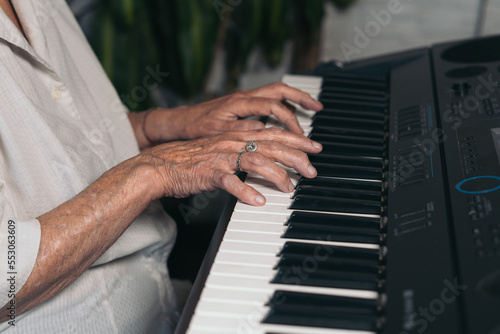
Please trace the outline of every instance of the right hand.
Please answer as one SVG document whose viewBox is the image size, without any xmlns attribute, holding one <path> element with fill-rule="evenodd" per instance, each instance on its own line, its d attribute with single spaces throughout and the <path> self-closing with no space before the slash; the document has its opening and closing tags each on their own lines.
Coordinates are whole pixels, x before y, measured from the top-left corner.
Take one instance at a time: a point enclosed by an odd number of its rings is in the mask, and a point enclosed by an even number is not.
<svg viewBox="0 0 500 334">
<path fill-rule="evenodd" d="M 305 177 L 311 178 L 317 175 L 315 168 L 310 163 L 306 153 L 319 153 L 322 149 L 321 145 L 301 135 L 294 134 L 279 128 L 269 128 L 251 131 L 228 132 L 191 141 L 183 142 L 174 142 L 163 144 L 142 152 L 137 158 L 153 167 L 154 172 L 152 174 L 155 196 L 186 197 L 190 195 L 219 188 L 225 190 L 244 202 L 253 205 L 260 206 L 265 204 L 265 198 L 255 189 L 245 184 L 234 174 L 237 169 L 236 161 L 240 151 L 245 151 L 245 145 L 250 141 L 255 141 L 258 145 L 257 151 L 243 154 L 240 164 L 242 170 L 251 173 L 257 173 L 272 182 L 281 190 L 285 192 L 293 191 L 293 186 L 287 172 L 275 162 L 291 167 Z"/>
</svg>

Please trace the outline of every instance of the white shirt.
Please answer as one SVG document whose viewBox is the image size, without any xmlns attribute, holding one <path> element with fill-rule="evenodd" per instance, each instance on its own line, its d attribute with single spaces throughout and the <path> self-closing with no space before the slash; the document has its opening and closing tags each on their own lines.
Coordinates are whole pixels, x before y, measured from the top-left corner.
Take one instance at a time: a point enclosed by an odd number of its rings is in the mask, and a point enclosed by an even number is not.
<svg viewBox="0 0 500 334">
<path fill-rule="evenodd" d="M 106 76 L 64 0 L 12 0 L 13 5 L 28 38 L 29 43 L 4 13 L 0 11 L 0 297 L 0 307 L 10 302 L 9 290 L 19 291 L 28 278 L 36 259 L 40 238 L 40 224 L 35 218 L 73 197 L 113 166 L 139 153 L 138 147 L 124 107 Z M 175 239 L 175 224 L 164 212 L 158 202 L 154 202 L 136 220 L 107 252 L 100 257 L 81 277 L 55 297 L 27 312 L 15 316 L 15 327 L 6 322 L 0 323 L 0 333 L 169 333 L 177 317 L 174 295 L 166 266 L 166 260 Z"/>
</svg>

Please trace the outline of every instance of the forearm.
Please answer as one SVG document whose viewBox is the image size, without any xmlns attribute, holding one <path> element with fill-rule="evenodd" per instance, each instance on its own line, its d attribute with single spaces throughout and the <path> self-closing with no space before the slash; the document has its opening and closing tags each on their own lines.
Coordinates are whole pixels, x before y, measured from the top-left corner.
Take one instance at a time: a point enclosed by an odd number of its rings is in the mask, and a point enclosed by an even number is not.
<svg viewBox="0 0 500 334">
<path fill-rule="evenodd" d="M 138 158 L 136 157 L 119 165 L 107 172 L 95 182 L 72 199 L 49 212 L 38 217 L 41 228 L 41 237 L 39 249 L 35 265 L 27 281 L 15 298 L 18 314 L 44 302 L 61 291 L 75 280 L 97 260 L 119 237 L 140 213 L 145 209 L 152 199 L 159 196 L 152 193 L 153 186 L 146 181 L 150 179 L 149 168 L 137 163 Z M 0 317 L 3 322 L 6 318 L 5 308 L 1 308 Z"/>
</svg>

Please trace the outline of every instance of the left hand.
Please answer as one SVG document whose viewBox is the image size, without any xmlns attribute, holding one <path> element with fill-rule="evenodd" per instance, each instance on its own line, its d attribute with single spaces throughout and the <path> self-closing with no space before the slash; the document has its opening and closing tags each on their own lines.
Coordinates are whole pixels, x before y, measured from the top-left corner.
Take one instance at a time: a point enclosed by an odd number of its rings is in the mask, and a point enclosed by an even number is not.
<svg viewBox="0 0 500 334">
<path fill-rule="evenodd" d="M 312 98 L 309 94 L 281 83 L 274 83 L 263 87 L 251 90 L 242 90 L 226 96 L 192 106 L 187 106 L 171 109 L 156 109 L 150 112 L 145 121 L 144 130 L 148 139 L 154 142 L 163 142 L 182 139 L 195 139 L 210 135 L 219 134 L 228 131 L 244 131 L 265 128 L 264 124 L 258 121 L 241 119 L 250 116 L 266 116 L 273 115 L 287 127 L 292 132 L 298 134 L 304 134 L 294 113 L 293 107 L 285 103 L 285 100 L 297 103 L 307 109 L 318 111 L 322 109 L 322 104 Z"/>
</svg>

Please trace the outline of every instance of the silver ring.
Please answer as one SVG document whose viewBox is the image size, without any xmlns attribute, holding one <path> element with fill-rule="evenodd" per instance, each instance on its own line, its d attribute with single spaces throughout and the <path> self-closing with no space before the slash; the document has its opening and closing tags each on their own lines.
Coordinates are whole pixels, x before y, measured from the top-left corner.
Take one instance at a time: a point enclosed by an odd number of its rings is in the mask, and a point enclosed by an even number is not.
<svg viewBox="0 0 500 334">
<path fill-rule="evenodd" d="M 241 159 L 244 153 L 247 153 L 247 151 L 241 151 L 238 156 L 237 161 L 236 159 L 237 170 L 241 172 L 245 172 L 241 169 L 240 163 L 241 165 Z"/>
<path fill-rule="evenodd" d="M 245 147 L 246 152 L 254 152 L 256 151 L 258 147 L 256 142 L 255 141 L 251 141 L 247 143 Z"/>
</svg>

